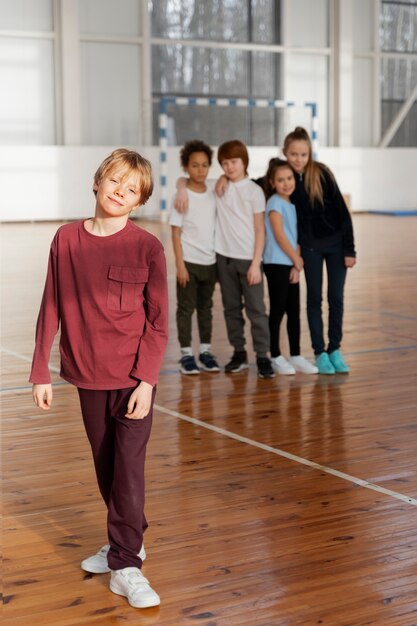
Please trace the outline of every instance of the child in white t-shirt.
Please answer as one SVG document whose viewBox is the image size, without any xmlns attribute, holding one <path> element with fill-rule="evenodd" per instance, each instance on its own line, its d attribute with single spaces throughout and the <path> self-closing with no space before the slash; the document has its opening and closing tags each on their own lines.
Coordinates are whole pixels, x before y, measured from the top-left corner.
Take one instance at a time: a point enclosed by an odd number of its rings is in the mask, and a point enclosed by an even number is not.
<svg viewBox="0 0 417 626">
<path fill-rule="evenodd" d="M 221 371 L 211 350 L 213 293 L 216 281 L 216 257 L 214 249 L 214 237 L 216 213 L 216 204 L 212 186 L 208 186 L 206 181 L 212 158 L 212 149 L 206 144 L 198 139 L 186 143 L 181 150 L 180 157 L 183 168 L 188 175 L 185 183 L 188 202 L 188 211 L 180 214 L 174 207 L 175 196 L 171 204 L 170 223 L 172 230 L 172 238 L 177 270 L 177 307 L 176 316 L 178 335 L 181 350 L 180 371 L 184 374 L 199 374 L 201 369 L 207 372 L 216 372 Z M 192 314 L 197 310 L 197 319 L 200 339 L 199 364 L 197 365 L 191 345 Z"/>
<path fill-rule="evenodd" d="M 246 146 L 238 140 L 232 140 L 221 145 L 218 150 L 218 160 L 228 180 L 227 186 L 222 196 L 216 197 L 217 215 L 214 247 L 216 252 L 218 274 L 221 290 L 228 339 L 234 350 L 231 360 L 225 367 L 225 373 L 236 373 L 248 367 L 248 363 L 245 342 L 243 308 L 250 321 L 253 346 L 257 359 L 258 377 L 272 379 L 275 375 L 268 355 L 270 344 L 268 320 L 265 310 L 262 269 L 261 265 L 265 238 L 264 216 L 265 210 L 265 200 L 263 192 L 247 175 L 249 158 Z"/>
</svg>

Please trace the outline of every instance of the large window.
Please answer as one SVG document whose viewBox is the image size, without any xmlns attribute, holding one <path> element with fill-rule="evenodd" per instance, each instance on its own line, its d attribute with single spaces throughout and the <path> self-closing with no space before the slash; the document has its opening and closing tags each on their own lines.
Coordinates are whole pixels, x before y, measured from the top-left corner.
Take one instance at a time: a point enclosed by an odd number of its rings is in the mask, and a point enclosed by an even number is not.
<svg viewBox="0 0 417 626">
<path fill-rule="evenodd" d="M 137 145 L 143 142 L 141 123 L 141 44 L 140 3 L 136 0 L 120 0 L 113 2 L 98 0 L 81 0 L 79 4 L 79 13 L 81 86 L 80 90 L 81 112 L 81 140 L 84 145 Z"/>
<path fill-rule="evenodd" d="M 151 3 L 152 25 L 152 33 L 154 37 L 159 37 L 175 39 L 189 39 L 224 42 L 280 43 L 277 37 L 276 20 L 279 13 L 280 0 L 251 0 L 244 2 L 239 2 L 228 0 L 206 0 L 202 2 L 198 0 L 155 0 Z"/>
<path fill-rule="evenodd" d="M 320 145 L 341 141 L 340 128 L 345 128 L 344 145 L 367 146 L 376 145 L 417 146 L 417 104 L 413 99 L 417 82 L 417 0 L 354 0 L 350 3 L 318 0 L 5 0 L 0 1 L 0 82 L 3 96 L 0 100 L 0 145 L 29 145 L 66 144 L 77 145 L 147 145 L 158 142 L 158 109 L 161 96 L 260 98 L 318 102 Z M 177 145 L 196 135 L 214 145 L 236 136 L 251 145 L 279 145 L 286 131 L 297 123 L 310 128 L 309 112 L 300 107 L 290 110 L 171 106 L 169 110 L 169 140 Z M 338 20 L 346 6 L 353 8 L 347 23 Z M 337 102 L 353 102 L 346 114 Z M 338 48 L 338 28 L 346 37 Z"/>
<path fill-rule="evenodd" d="M 55 58 L 54 47 L 55 41 L 53 7 L 52 0 L 13 0 L 13 2 L 0 2 L 0 26 L 5 35 L 0 38 L 0 83 L 2 87 L 2 96 L 0 100 L 0 145 L 33 145 L 54 144 L 56 140 L 55 73 Z"/>
<path fill-rule="evenodd" d="M 381 91 L 381 129 L 383 134 L 389 127 L 417 84 L 417 0 L 387 1 L 383 0 L 381 7 L 380 25 L 381 67 L 382 86 Z M 390 143 L 391 146 L 417 146 L 417 104 L 415 101 Z"/>
<path fill-rule="evenodd" d="M 158 38 L 152 47 L 152 79 L 154 103 L 154 141 L 158 138 L 157 122 L 158 106 L 161 95 L 175 95 L 248 98 L 279 98 L 281 90 L 280 83 L 280 71 L 281 55 L 273 52 L 235 47 L 228 44 L 280 44 L 280 3 L 269 0 L 256 0 L 240 3 L 223 0 L 209 0 L 202 2 L 195 0 L 159 0 L 152 3 L 152 37 Z M 196 135 L 215 146 L 225 141 L 225 128 L 229 137 L 238 137 L 243 141 L 252 145 L 261 145 L 275 143 L 277 135 L 278 114 L 271 110 L 245 109 L 230 109 L 211 107 L 171 107 L 169 111 L 170 121 L 170 142 L 180 144 Z M 201 41 L 201 45 L 187 45 L 187 41 Z"/>
</svg>

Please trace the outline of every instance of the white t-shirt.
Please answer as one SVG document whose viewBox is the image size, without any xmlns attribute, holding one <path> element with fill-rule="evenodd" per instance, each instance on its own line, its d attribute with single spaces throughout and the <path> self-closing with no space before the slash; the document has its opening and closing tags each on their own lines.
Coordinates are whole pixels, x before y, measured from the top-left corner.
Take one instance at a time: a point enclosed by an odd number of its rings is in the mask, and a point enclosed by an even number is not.
<svg viewBox="0 0 417 626">
<path fill-rule="evenodd" d="M 172 199 L 171 204 L 169 223 L 173 226 L 177 226 L 181 228 L 181 242 L 184 261 L 202 265 L 210 265 L 215 263 L 216 259 L 214 249 L 214 239 L 216 212 L 216 203 L 211 182 L 207 182 L 207 190 L 203 193 L 194 192 L 187 188 L 188 198 L 188 211 L 184 214 L 180 214 L 174 207 L 175 195 Z"/>
<path fill-rule="evenodd" d="M 265 199 L 263 190 L 248 177 L 235 183 L 229 181 L 225 194 L 220 198 L 216 196 L 217 214 L 215 237 L 215 251 L 224 256 L 237 259 L 249 260 L 253 259 L 255 239 L 254 214 L 265 212 Z"/>
</svg>

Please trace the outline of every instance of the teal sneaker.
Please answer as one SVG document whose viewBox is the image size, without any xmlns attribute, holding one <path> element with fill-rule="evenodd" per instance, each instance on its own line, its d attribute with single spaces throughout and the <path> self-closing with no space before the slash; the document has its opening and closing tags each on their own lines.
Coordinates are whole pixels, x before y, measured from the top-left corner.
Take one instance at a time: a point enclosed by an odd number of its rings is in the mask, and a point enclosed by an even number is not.
<svg viewBox="0 0 417 626">
<path fill-rule="evenodd" d="M 343 356 L 339 350 L 336 350 L 329 354 L 329 359 L 334 368 L 336 373 L 345 373 L 343 374 L 349 373 L 350 369 L 344 360 Z"/>
<path fill-rule="evenodd" d="M 318 374 L 331 375 L 335 375 L 336 371 L 330 360 L 327 352 L 322 352 L 320 355 L 316 356 L 315 362 L 318 369 Z"/>
</svg>

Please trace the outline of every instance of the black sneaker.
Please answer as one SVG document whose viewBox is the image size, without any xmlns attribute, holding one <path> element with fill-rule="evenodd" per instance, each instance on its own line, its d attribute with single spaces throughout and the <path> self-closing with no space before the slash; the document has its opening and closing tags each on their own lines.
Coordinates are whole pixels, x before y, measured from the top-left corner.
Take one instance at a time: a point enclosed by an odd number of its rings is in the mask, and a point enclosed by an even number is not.
<svg viewBox="0 0 417 626">
<path fill-rule="evenodd" d="M 183 356 L 180 360 L 180 372 L 189 375 L 193 375 L 200 374 L 200 370 L 196 363 L 194 356 L 190 355 L 186 355 L 188 356 Z"/>
<path fill-rule="evenodd" d="M 225 373 L 236 373 L 248 368 L 249 366 L 247 359 L 247 355 L 246 351 L 235 351 L 230 361 L 226 364 L 225 369 Z"/>
<path fill-rule="evenodd" d="M 199 356 L 200 368 L 207 372 L 219 372 L 220 368 L 215 358 L 209 351 L 205 351 L 205 352 L 200 354 Z"/>
<path fill-rule="evenodd" d="M 276 376 L 272 368 L 271 362 L 269 358 L 265 357 L 257 357 L 258 378 L 272 378 Z"/>
</svg>

